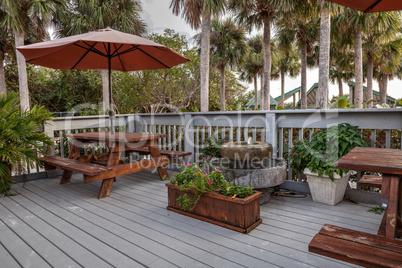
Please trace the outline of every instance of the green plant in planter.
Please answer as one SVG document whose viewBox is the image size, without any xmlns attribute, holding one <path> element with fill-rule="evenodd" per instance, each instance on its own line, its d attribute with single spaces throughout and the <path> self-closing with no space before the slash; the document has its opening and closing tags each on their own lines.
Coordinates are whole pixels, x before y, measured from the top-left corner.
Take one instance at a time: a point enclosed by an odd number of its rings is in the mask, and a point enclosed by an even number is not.
<svg viewBox="0 0 402 268">
<path fill-rule="evenodd" d="M 186 194 L 185 194 L 177 199 L 183 210 L 193 210 L 202 194 L 209 192 L 216 192 L 228 196 L 243 198 L 250 196 L 255 192 L 252 187 L 235 186 L 230 182 L 226 181 L 220 170 L 217 169 L 209 174 L 205 173 L 205 170 L 196 164 L 188 164 L 188 166 L 181 164 L 181 173 L 175 173 L 173 178 L 169 178 L 171 182 L 180 188 L 181 191 L 190 191 L 194 193 L 193 198 Z"/>
<path fill-rule="evenodd" d="M 339 125 L 325 129 L 318 129 L 313 135 L 310 142 L 307 138 L 297 142 L 292 148 L 290 152 L 291 168 L 296 172 L 302 171 L 307 168 L 321 176 L 325 174 L 334 180 L 333 173 L 337 174 L 341 176 L 345 173 L 345 170 L 338 169 L 334 167 L 336 161 L 356 147 L 367 147 L 370 145 L 362 136 L 358 131 L 357 127 L 346 123 L 341 123 Z"/>
<path fill-rule="evenodd" d="M 10 191 L 12 187 L 12 178 L 11 180 L 12 170 L 22 172 L 25 166 L 33 167 L 34 163 L 38 163 L 37 156 L 37 152 L 43 150 L 45 144 L 52 145 L 51 139 L 44 134 L 42 130 L 42 125 L 45 120 L 51 118 L 52 114 L 46 111 L 43 107 L 35 106 L 29 111 L 21 112 L 19 106 L 19 99 L 14 92 L 9 94 L 0 94 L 0 195 L 10 195 Z"/>
<path fill-rule="evenodd" d="M 205 146 L 201 149 L 201 153 L 200 156 L 203 162 L 209 163 L 213 158 L 221 158 L 221 149 L 222 145 L 228 142 L 230 140 L 226 137 L 218 139 L 212 138 L 208 138 L 204 140 L 204 144 Z"/>
</svg>

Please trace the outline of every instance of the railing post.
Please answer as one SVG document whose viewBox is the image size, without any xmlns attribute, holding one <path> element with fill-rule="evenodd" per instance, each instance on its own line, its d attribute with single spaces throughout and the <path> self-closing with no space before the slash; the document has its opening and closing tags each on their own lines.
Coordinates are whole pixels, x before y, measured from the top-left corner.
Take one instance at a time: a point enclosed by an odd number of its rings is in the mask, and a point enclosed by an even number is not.
<svg viewBox="0 0 402 268">
<path fill-rule="evenodd" d="M 192 154 L 187 158 L 189 162 L 190 163 L 194 163 L 195 152 L 194 135 L 194 124 L 192 114 L 185 114 L 184 137 L 184 150 L 187 152 L 191 152 Z"/>
<path fill-rule="evenodd" d="M 265 116 L 266 120 L 265 119 L 266 127 L 265 125 L 266 131 L 266 142 L 271 144 L 273 148 L 273 158 L 276 159 L 277 157 L 277 133 L 276 118 L 276 114 L 274 113 L 266 112 Z"/>
<path fill-rule="evenodd" d="M 125 128 L 125 132 L 128 133 L 134 133 L 135 131 L 135 115 L 130 115 L 128 116 L 127 117 L 127 123 Z"/>
<path fill-rule="evenodd" d="M 48 149 L 49 148 L 44 148 L 46 149 L 45 152 L 50 155 L 55 155 L 54 138 L 53 121 L 54 120 L 45 120 L 44 125 L 44 133 L 49 137 L 50 137 L 53 143 L 53 145 Z"/>
</svg>

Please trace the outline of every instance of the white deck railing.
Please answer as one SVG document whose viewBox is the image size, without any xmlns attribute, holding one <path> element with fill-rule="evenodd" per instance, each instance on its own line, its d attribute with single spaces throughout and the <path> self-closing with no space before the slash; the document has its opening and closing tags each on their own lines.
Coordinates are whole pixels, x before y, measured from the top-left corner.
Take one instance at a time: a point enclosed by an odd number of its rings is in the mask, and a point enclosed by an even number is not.
<svg viewBox="0 0 402 268">
<path fill-rule="evenodd" d="M 379 147 L 401 149 L 402 109 L 342 109 L 338 110 L 308 110 L 286 111 L 253 111 L 231 112 L 188 113 L 166 114 L 130 114 L 117 116 L 116 123 L 120 131 L 168 134 L 168 138 L 159 139 L 160 148 L 166 149 L 192 152 L 192 156 L 187 161 L 200 163 L 199 155 L 204 145 L 205 138 L 222 138 L 226 136 L 231 140 L 247 140 L 249 136 L 254 140 L 266 141 L 272 144 L 274 149 L 274 159 L 284 159 L 289 148 L 298 140 L 306 136 L 310 137 L 317 129 L 326 128 L 342 123 L 349 123 L 356 126 L 369 137 L 373 147 Z M 63 139 L 64 134 L 69 133 L 108 130 L 109 126 L 108 116 L 86 116 L 84 117 L 64 117 L 56 119 L 46 126 L 45 132 L 55 140 L 59 145 L 56 145 L 56 153 L 62 156 L 67 156 L 68 145 L 59 146 L 67 141 Z M 81 153 L 87 154 L 91 151 L 101 151 L 106 150 L 106 146 L 100 144 L 95 148 L 88 148 Z M 292 180 L 292 173 L 288 171 L 288 181 Z"/>
</svg>

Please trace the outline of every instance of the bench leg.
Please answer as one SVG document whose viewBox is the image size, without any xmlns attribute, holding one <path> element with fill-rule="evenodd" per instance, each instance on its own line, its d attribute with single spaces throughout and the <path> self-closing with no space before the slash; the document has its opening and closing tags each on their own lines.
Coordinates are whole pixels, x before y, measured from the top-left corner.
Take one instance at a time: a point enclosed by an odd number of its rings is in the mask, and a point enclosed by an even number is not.
<svg viewBox="0 0 402 268">
<path fill-rule="evenodd" d="M 161 155 L 157 146 L 150 146 L 149 149 L 151 154 L 153 158 L 161 157 Z M 157 170 L 162 181 L 165 177 L 168 178 L 169 178 L 169 176 L 167 172 L 166 168 L 162 167 L 158 167 Z"/>
<path fill-rule="evenodd" d="M 98 198 L 99 199 L 110 196 L 111 191 L 113 183 L 115 178 L 108 178 L 110 179 L 105 179 L 102 181 L 102 185 L 99 193 Z"/>
<path fill-rule="evenodd" d="M 80 148 L 78 144 L 77 145 L 74 139 L 71 143 L 71 146 L 68 158 L 71 159 L 77 159 L 79 152 Z M 60 181 L 60 184 L 63 184 L 70 183 L 71 177 L 73 172 L 68 170 L 64 170 L 63 175 Z"/>
<path fill-rule="evenodd" d="M 399 188 L 400 184 L 399 177 L 398 175 L 387 175 L 390 176 L 390 191 L 388 204 L 387 209 L 388 210 L 386 216 L 387 214 L 386 233 L 386 237 L 391 238 L 395 238 L 396 235 L 397 223 L 399 196 Z"/>
</svg>

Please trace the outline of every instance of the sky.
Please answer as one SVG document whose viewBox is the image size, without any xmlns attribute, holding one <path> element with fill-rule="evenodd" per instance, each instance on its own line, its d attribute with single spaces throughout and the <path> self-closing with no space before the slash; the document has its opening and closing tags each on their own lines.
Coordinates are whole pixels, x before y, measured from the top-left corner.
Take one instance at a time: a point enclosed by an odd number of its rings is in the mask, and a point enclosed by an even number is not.
<svg viewBox="0 0 402 268">
<path fill-rule="evenodd" d="M 142 16 L 147 25 L 150 32 L 162 34 L 165 28 L 170 28 L 181 34 L 188 36 L 190 38 L 196 34 L 197 32 L 190 27 L 180 15 L 178 16 L 173 15 L 171 9 L 169 9 L 170 0 L 143 0 L 143 14 Z M 395 98 L 402 98 L 402 80 L 393 80 L 388 82 L 388 95 Z M 285 92 L 292 90 L 300 86 L 301 77 L 299 76 L 295 78 L 285 77 Z M 308 69 L 307 82 L 307 90 L 315 83 L 318 83 L 318 68 Z M 271 80 L 271 94 L 274 98 L 280 95 L 280 79 L 276 80 Z M 330 100 L 334 96 L 338 95 L 338 85 L 330 83 L 329 90 L 329 96 Z M 349 88 L 345 82 L 343 88 L 345 94 L 349 94 Z M 373 84 L 373 89 L 378 91 L 378 85 L 375 80 Z M 248 87 L 251 91 L 254 85 L 244 83 Z M 292 101 L 291 97 L 288 101 Z"/>
</svg>

